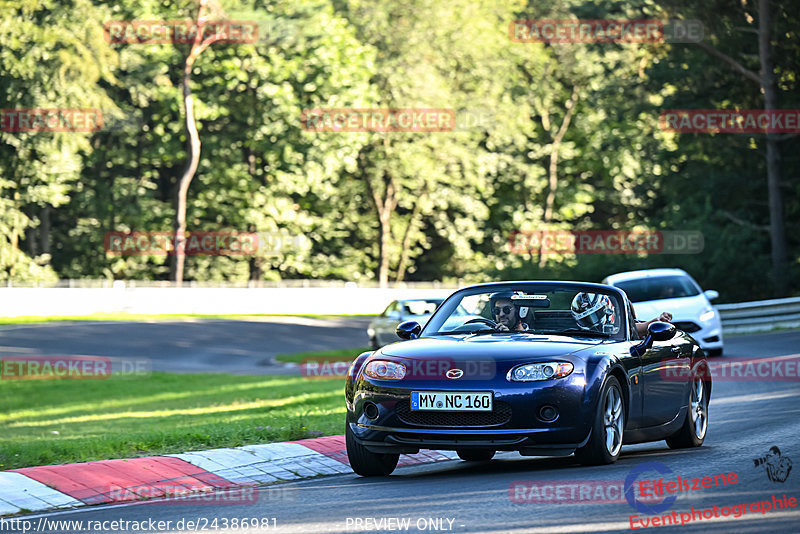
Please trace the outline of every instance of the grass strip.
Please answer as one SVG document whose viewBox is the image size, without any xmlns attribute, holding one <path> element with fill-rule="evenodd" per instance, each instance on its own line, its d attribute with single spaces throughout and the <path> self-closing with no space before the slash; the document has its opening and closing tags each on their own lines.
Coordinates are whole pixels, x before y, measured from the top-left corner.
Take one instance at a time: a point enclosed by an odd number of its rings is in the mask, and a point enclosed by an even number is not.
<svg viewBox="0 0 800 534">
<path fill-rule="evenodd" d="M 342 380 L 312 380 L 297 376 L 237 376 L 217 373 L 181 374 L 155 372 L 146 376 L 113 376 L 104 380 L 0 380 L 0 471 L 22 467 L 142 456 L 299 439 L 343 433 L 345 413 Z"/>
</svg>

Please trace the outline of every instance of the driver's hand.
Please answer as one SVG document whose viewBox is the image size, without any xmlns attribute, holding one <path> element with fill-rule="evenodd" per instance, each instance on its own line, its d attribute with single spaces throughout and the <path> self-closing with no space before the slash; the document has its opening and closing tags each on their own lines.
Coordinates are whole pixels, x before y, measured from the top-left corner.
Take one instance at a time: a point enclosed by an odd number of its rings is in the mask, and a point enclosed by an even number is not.
<svg viewBox="0 0 800 534">
<path fill-rule="evenodd" d="M 502 323 L 498 323 L 496 327 L 496 330 L 499 331 L 508 331 L 509 329 L 506 325 Z"/>
<path fill-rule="evenodd" d="M 658 321 L 668 322 L 672 322 L 671 321 L 673 317 L 671 313 L 667 312 L 662 312 L 658 319 Z"/>
</svg>

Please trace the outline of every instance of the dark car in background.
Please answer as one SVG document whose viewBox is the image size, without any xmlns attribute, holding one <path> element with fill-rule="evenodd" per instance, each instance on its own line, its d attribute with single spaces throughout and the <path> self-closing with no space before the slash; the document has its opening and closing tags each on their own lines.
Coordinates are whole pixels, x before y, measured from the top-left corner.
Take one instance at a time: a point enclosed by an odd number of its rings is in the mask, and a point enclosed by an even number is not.
<svg viewBox="0 0 800 534">
<path fill-rule="evenodd" d="M 623 444 L 665 440 L 672 448 L 698 447 L 705 439 L 711 384 L 703 351 L 693 339 L 669 323 L 652 322 L 644 339 L 638 338 L 631 304 L 623 290 L 606 285 L 575 282 L 506 282 L 472 286 L 456 291 L 441 304 L 424 327 L 413 321 L 402 323 L 396 331 L 404 340 L 358 356 L 349 368 L 346 380 L 346 445 L 351 467 L 362 476 L 389 475 L 395 468 L 400 454 L 427 449 L 455 450 L 463 460 L 490 460 L 498 449 L 536 456 L 566 456 L 574 453 L 586 465 L 616 462 Z M 518 323 L 510 329 L 504 327 L 502 314 L 517 314 Z"/>
<path fill-rule="evenodd" d="M 390 303 L 381 315 L 377 317 L 369 324 L 367 332 L 372 348 L 377 349 L 384 345 L 401 340 L 396 334 L 396 327 L 402 322 L 412 320 L 421 324 L 425 323 L 444 299 L 440 298 L 430 298 L 426 299 L 416 299 L 396 300 Z"/>
</svg>

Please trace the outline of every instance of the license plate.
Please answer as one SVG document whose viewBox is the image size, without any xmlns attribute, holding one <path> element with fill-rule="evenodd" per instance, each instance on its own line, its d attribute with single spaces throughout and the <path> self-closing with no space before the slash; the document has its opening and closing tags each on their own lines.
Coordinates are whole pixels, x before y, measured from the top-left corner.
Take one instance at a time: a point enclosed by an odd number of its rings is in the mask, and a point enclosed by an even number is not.
<svg viewBox="0 0 800 534">
<path fill-rule="evenodd" d="M 411 392 L 411 411 L 492 411 L 492 402 L 493 398 L 491 392 L 445 392 L 428 391 L 424 392 Z"/>
</svg>

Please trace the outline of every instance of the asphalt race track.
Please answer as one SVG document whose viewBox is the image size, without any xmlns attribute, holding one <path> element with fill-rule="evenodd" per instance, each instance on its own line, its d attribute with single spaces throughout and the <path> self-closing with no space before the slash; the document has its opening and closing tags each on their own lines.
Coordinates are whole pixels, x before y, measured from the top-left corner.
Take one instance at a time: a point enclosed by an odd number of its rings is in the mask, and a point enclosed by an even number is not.
<svg viewBox="0 0 800 534">
<path fill-rule="evenodd" d="M 612 466 L 582 467 L 569 458 L 525 458 L 510 453 L 483 465 L 456 461 L 400 468 L 389 478 L 367 479 L 348 474 L 260 488 L 253 502 L 233 504 L 220 500 L 191 504 L 150 501 L 31 516 L 27 519 L 100 521 L 121 519 L 131 521 L 172 521 L 169 532 L 187 532 L 186 521 L 195 521 L 194 532 L 246 532 L 232 527 L 234 518 L 253 520 L 268 527 L 248 530 L 252 532 L 521 532 L 548 533 L 613 532 L 631 531 L 631 516 L 642 531 L 643 521 L 676 512 L 677 522 L 689 510 L 714 509 L 768 500 L 773 507 L 773 496 L 800 499 L 800 465 L 789 471 L 783 482 L 769 480 L 764 465 L 756 467 L 753 461 L 766 455 L 771 446 L 779 446 L 783 458 L 800 463 L 800 381 L 722 381 L 714 382 L 708 435 L 702 448 L 677 451 L 669 450 L 664 442 L 624 447 L 621 459 Z M 652 505 L 656 515 L 637 510 L 615 492 L 604 494 L 612 503 L 595 500 L 597 494 L 571 499 L 569 487 L 618 487 L 638 471 L 640 480 L 714 477 L 736 472 L 736 484 L 679 492 L 675 501 Z M 749 509 L 738 517 L 697 520 L 682 526 L 651 526 L 646 532 L 800 532 L 800 501 L 796 507 L 762 513 Z M 726 338 L 726 356 L 722 358 L 800 355 L 800 332 L 780 333 Z M 529 502 L 531 494 L 516 487 L 530 488 L 532 484 L 541 489 L 540 502 Z M 3 345 L 9 345 L 6 331 L 2 333 Z M 241 331 L 267 326 L 250 326 Z"/>
<path fill-rule="evenodd" d="M 99 356 L 111 358 L 113 362 L 146 360 L 154 371 L 179 372 L 222 372 L 246 374 L 281 374 L 298 370 L 288 370 L 273 361 L 276 354 L 358 347 L 369 346 L 366 330 L 371 317 L 347 318 L 263 317 L 244 320 L 195 319 L 177 322 L 163 321 L 137 322 L 77 322 L 6 326 L 0 327 L 0 356 Z"/>
</svg>

